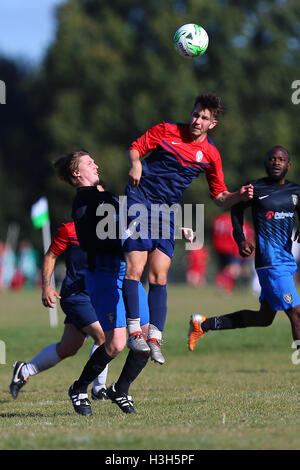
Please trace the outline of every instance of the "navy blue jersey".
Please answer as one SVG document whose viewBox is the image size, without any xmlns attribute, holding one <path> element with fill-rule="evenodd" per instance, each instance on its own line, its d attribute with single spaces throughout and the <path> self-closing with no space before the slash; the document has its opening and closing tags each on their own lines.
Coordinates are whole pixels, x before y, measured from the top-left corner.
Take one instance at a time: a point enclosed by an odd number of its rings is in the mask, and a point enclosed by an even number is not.
<svg viewBox="0 0 300 470">
<path fill-rule="evenodd" d="M 138 187 L 133 187 L 129 182 L 124 193 L 132 199 L 145 204 L 154 203 L 160 203 L 173 204 L 180 203 L 184 191 L 191 183 L 193 179 L 204 173 L 208 182 L 211 198 L 215 198 L 219 194 L 227 190 L 224 180 L 221 157 L 218 150 L 210 138 L 206 137 L 202 142 L 196 142 L 191 139 L 188 130 L 188 125 L 167 122 L 163 122 L 154 126 L 131 144 L 130 149 L 136 149 L 141 157 L 152 151 L 150 155 L 142 161 L 142 175 Z"/>
<path fill-rule="evenodd" d="M 118 198 L 113 194 L 107 191 L 99 191 L 96 186 L 79 187 L 76 196 L 73 202 L 72 211 L 72 217 L 74 221 L 80 247 L 83 251 L 87 253 L 88 261 L 88 268 L 93 271 L 96 265 L 96 258 L 100 259 L 103 269 L 112 272 L 118 272 L 121 267 L 121 262 L 123 259 L 122 247 L 118 231 L 119 204 Z M 99 216 L 96 213 L 98 208 L 104 204 L 108 204 L 115 215 L 110 221 L 111 225 L 115 227 L 114 233 L 115 237 L 111 237 L 108 233 L 106 239 L 101 239 L 97 234 L 97 225 L 108 216 L 107 215 Z"/>
<path fill-rule="evenodd" d="M 84 273 L 87 266 L 87 255 L 80 249 L 73 221 L 68 223 L 63 223 L 58 229 L 53 238 L 49 249 L 56 255 L 58 256 L 64 253 L 66 257 L 65 261 L 66 263 L 66 275 L 62 284 L 60 294 L 62 299 L 79 294 L 83 294 L 87 295 L 85 288 Z"/>
<path fill-rule="evenodd" d="M 254 196 L 252 200 L 233 206 L 231 210 L 233 229 L 233 236 L 238 244 L 245 239 L 243 231 L 243 213 L 245 208 L 251 206 L 256 239 L 255 264 L 256 268 L 284 265 L 294 266 L 296 264 L 291 251 L 292 245 L 292 232 L 295 222 L 295 211 L 300 217 L 300 186 L 292 182 L 286 180 L 284 184 L 280 184 L 273 182 L 270 178 L 266 177 L 261 179 L 249 182 L 254 185 Z"/>
</svg>

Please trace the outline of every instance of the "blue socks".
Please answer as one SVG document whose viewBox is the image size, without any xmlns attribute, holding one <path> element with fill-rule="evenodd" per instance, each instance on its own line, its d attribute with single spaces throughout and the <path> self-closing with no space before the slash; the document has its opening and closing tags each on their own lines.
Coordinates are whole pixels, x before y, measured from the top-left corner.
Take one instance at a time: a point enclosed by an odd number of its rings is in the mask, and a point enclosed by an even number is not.
<svg viewBox="0 0 300 470">
<path fill-rule="evenodd" d="M 124 279 L 123 284 L 122 293 L 123 291 L 123 296 L 126 312 L 126 318 L 138 319 L 140 315 L 139 314 L 139 297 L 138 286 L 139 282 L 135 280 L 128 279 Z"/>
<path fill-rule="evenodd" d="M 163 331 L 164 329 L 167 313 L 167 285 L 149 284 L 148 302 L 150 313 L 150 323 L 155 326 L 158 330 Z M 123 295 L 127 319 L 140 319 L 139 310 L 139 295 L 138 286 L 139 282 L 131 279 L 124 279 L 123 284 Z"/>
<path fill-rule="evenodd" d="M 166 319 L 167 315 L 167 286 L 165 285 L 153 284 L 149 284 L 148 302 L 150 313 L 150 324 L 154 325 L 158 330 L 163 331 L 164 329 Z"/>
</svg>

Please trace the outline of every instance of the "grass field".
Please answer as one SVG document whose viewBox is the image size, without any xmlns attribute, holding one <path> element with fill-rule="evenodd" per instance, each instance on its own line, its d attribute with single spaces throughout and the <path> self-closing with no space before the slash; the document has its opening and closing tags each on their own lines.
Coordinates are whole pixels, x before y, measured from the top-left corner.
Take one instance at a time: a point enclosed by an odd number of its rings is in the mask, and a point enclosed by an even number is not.
<svg viewBox="0 0 300 470">
<path fill-rule="evenodd" d="M 93 417 L 82 417 L 75 414 L 67 395 L 68 387 L 79 375 L 88 357 L 91 344 L 90 339 L 76 356 L 68 359 L 35 377 L 22 389 L 17 400 L 13 400 L 8 391 L 14 360 L 28 361 L 46 345 L 59 340 L 63 326 L 63 314 L 59 309 L 59 327 L 49 328 L 48 311 L 41 306 L 39 291 L 1 293 L 1 318 L 0 339 L 6 344 L 6 364 L 0 364 L 0 449 L 179 449 L 300 449 L 300 426 L 299 403 L 300 365 L 291 364 L 292 342 L 289 320 L 280 311 L 271 327 L 210 333 L 200 340 L 194 352 L 188 352 L 186 344 L 189 313 L 199 312 L 211 316 L 236 310 L 246 307 L 256 309 L 259 301 L 248 292 L 241 290 L 230 297 L 224 297 L 213 288 L 195 290 L 182 285 L 170 285 L 169 290 L 169 310 L 165 336 L 164 354 L 167 362 L 163 367 L 150 362 L 131 388 L 138 415 L 123 415 L 117 406 L 109 402 L 93 403 Z M 117 379 L 127 351 L 110 364 L 108 384 Z"/>
</svg>

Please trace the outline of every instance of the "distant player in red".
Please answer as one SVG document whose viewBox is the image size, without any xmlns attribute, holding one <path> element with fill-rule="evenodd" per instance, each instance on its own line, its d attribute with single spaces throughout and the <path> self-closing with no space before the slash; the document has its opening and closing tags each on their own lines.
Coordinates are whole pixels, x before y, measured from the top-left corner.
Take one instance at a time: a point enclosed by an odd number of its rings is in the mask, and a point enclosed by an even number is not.
<svg viewBox="0 0 300 470">
<path fill-rule="evenodd" d="M 212 243 L 214 250 L 218 257 L 220 269 L 216 276 L 215 281 L 216 285 L 225 291 L 232 292 L 236 280 L 243 272 L 243 270 L 249 262 L 240 256 L 238 247 L 233 237 L 232 230 L 231 216 L 229 212 L 224 212 L 226 213 L 219 214 L 214 217 L 212 221 Z M 247 239 L 254 240 L 254 232 L 252 227 L 249 223 L 245 221 L 244 227 Z"/>
<path fill-rule="evenodd" d="M 225 184 L 220 154 L 208 134 L 218 123 L 217 118 L 224 111 L 220 98 L 213 93 L 207 93 L 196 97 L 188 125 L 163 121 L 148 130 L 129 147 L 128 155 L 131 166 L 129 173 L 130 181 L 126 189 L 128 212 L 138 203 L 144 206 L 149 213 L 139 232 L 144 235 L 136 239 L 136 233 L 124 239 L 123 247 L 126 264 L 126 271 L 123 287 L 123 294 L 127 312 L 128 331 L 130 336 L 128 345 L 134 350 L 141 331 L 139 318 L 138 299 L 138 284 L 147 264 L 148 268 L 150 321 L 148 339 L 145 343 L 145 352 L 150 352 L 151 358 L 162 365 L 165 360 L 160 350 L 160 346 L 167 313 L 167 277 L 174 249 L 174 219 L 168 221 L 170 233 L 169 239 L 162 235 L 164 221 L 163 217 L 156 221 L 160 234 L 155 239 L 151 234 L 151 210 L 155 204 L 170 206 L 181 202 L 183 192 L 191 183 L 193 179 L 204 173 L 208 182 L 210 195 L 213 200 L 218 206 L 227 207 L 253 197 L 253 186 L 248 185 L 233 193 L 229 192 Z M 134 215 L 127 218 L 131 226 L 138 225 Z M 152 153 L 141 162 L 141 158 L 150 152 Z"/>
<path fill-rule="evenodd" d="M 187 254 L 187 262 L 186 279 L 188 284 L 193 287 L 199 287 L 206 283 L 207 266 L 209 258 L 209 252 L 205 246 L 198 249 L 189 250 Z"/>
</svg>

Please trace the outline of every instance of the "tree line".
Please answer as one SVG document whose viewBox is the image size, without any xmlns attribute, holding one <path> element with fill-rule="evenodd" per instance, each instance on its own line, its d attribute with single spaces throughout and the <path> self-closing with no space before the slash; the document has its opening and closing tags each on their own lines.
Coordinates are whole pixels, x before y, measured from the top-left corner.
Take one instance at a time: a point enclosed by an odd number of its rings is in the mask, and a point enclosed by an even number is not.
<svg viewBox="0 0 300 470">
<path fill-rule="evenodd" d="M 57 31 L 44 59 L 37 69 L 4 57 L 0 58 L 0 79 L 6 83 L 6 104 L 0 107 L 0 191 L 0 238 L 5 239 L 8 224 L 12 221 L 20 223 L 22 237 L 40 243 L 40 235 L 33 229 L 30 218 L 30 206 L 41 196 L 48 197 L 53 230 L 63 221 L 70 220 L 70 206 L 74 190 L 58 180 L 52 169 L 52 162 L 57 156 L 74 148 L 86 148 L 99 163 L 102 176 L 112 191 L 121 195 L 127 182 L 128 164 L 125 155 L 128 145 L 146 129 L 163 120 L 182 122 L 188 121 L 195 96 L 205 91 L 214 91 L 221 96 L 227 112 L 211 135 L 221 153 L 226 182 L 230 190 L 234 190 L 250 179 L 260 177 L 264 174 L 263 162 L 266 151 L 274 145 L 283 145 L 291 153 L 292 165 L 289 177 L 297 182 L 300 176 L 298 127 L 300 106 L 297 81 L 300 77 L 300 3 L 296 0 L 196 0 L 152 0 L 146 3 L 135 0 L 69 0 L 57 9 Z M 191 22 L 201 24 L 209 34 L 210 41 L 207 53 L 196 59 L 184 59 L 175 50 L 172 37 L 179 26 Z M 207 221 L 220 210 L 209 199 L 205 177 L 200 177 L 185 194 L 184 203 L 205 203 L 205 216 Z"/>
</svg>

